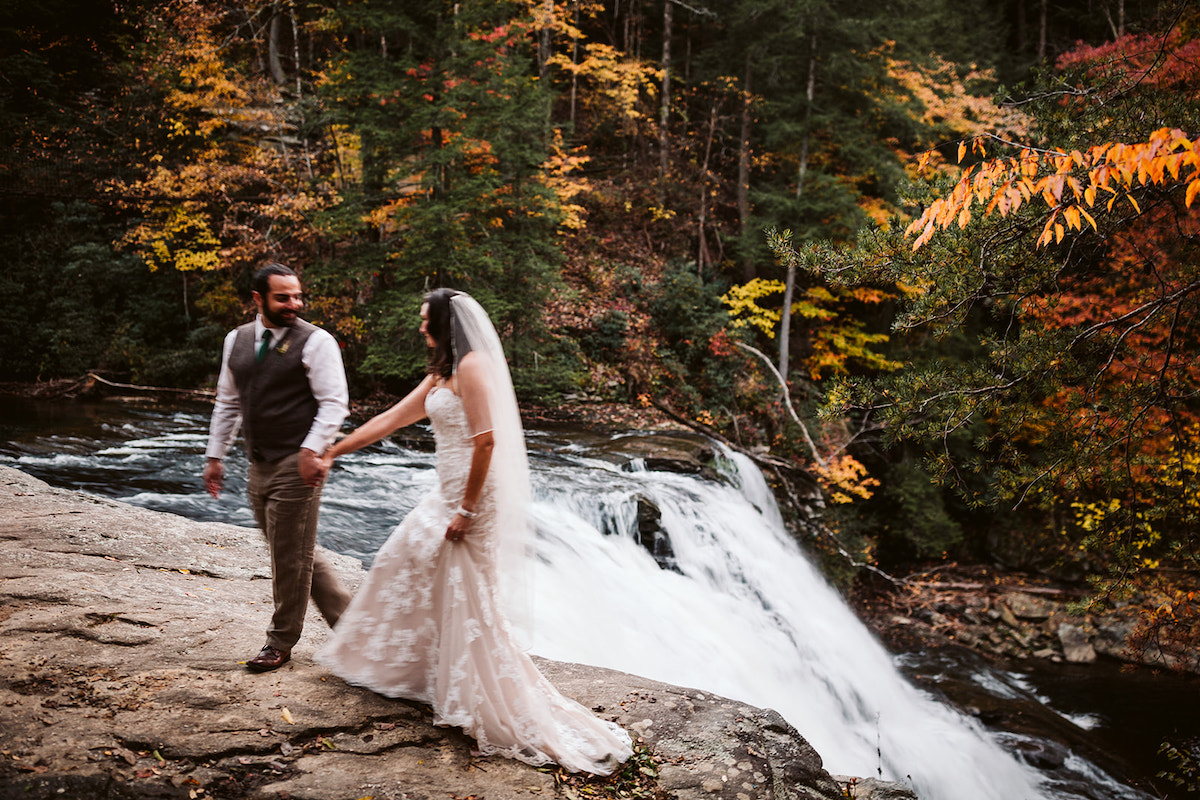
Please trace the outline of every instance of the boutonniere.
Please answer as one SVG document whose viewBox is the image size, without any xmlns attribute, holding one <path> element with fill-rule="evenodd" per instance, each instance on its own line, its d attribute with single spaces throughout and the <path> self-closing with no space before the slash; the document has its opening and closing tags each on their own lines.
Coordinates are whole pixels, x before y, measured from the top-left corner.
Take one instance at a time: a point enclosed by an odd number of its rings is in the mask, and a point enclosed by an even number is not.
<svg viewBox="0 0 1200 800">
<path fill-rule="evenodd" d="M 285 338 L 281 344 L 276 348 L 276 352 L 281 356 L 285 354 L 290 346 L 290 338 Z"/>
</svg>

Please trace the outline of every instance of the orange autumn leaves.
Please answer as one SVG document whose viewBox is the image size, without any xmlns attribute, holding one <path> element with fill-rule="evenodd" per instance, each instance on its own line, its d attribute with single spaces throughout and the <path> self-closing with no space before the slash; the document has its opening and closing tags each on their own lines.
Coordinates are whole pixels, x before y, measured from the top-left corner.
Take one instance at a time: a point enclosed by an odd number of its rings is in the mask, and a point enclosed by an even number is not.
<svg viewBox="0 0 1200 800">
<path fill-rule="evenodd" d="M 1101 143 L 1084 151 L 1060 152 L 1022 148 L 1017 155 L 996 158 L 966 167 L 950 194 L 933 201 L 907 228 L 908 235 L 917 234 L 912 249 L 917 250 L 931 239 L 935 232 L 956 225 L 964 229 L 970 222 L 977 206 L 985 216 L 996 212 L 1005 217 L 1024 204 L 1040 200 L 1051 210 L 1037 241 L 1038 246 L 1061 242 L 1070 230 L 1081 230 L 1085 224 L 1097 230 L 1094 212 L 1101 208 L 1110 213 L 1116 204 L 1125 202 L 1138 213 L 1142 211 L 1132 191 L 1140 187 L 1180 184 L 1186 186 L 1184 202 L 1189 209 L 1200 192 L 1200 138 L 1194 139 L 1179 129 L 1161 128 L 1142 143 Z M 979 137 L 970 141 L 970 151 L 984 156 L 984 141 L 996 137 Z M 960 164 L 968 151 L 968 141 L 961 142 L 957 151 Z M 932 151 L 922 156 L 919 165 L 924 170 Z"/>
</svg>

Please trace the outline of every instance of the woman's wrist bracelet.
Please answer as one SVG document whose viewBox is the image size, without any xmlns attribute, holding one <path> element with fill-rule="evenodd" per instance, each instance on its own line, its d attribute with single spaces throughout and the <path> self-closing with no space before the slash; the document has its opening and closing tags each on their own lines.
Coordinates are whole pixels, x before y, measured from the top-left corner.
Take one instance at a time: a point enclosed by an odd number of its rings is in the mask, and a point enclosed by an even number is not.
<svg viewBox="0 0 1200 800">
<path fill-rule="evenodd" d="M 477 516 L 477 512 L 469 511 L 464 508 L 465 507 L 460 506 L 457 510 L 457 514 L 462 516 L 467 519 L 472 519 Z"/>
</svg>

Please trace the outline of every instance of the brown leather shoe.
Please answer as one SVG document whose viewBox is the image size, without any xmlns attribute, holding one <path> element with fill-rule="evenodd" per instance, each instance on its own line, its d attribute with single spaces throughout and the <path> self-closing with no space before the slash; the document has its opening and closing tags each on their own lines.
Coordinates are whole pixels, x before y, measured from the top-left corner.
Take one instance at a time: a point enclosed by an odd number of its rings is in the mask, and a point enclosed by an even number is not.
<svg viewBox="0 0 1200 800">
<path fill-rule="evenodd" d="M 268 645 L 263 647 L 260 653 L 255 657 L 246 662 L 249 670 L 256 672 L 263 672 L 277 669 L 285 663 L 290 660 L 290 652 L 284 653 Z"/>
</svg>

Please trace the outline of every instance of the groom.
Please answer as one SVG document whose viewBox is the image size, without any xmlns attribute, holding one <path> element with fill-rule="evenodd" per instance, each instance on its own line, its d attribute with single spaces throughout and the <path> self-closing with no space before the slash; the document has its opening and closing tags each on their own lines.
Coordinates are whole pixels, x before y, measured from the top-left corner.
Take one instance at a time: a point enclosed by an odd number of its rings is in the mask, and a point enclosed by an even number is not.
<svg viewBox="0 0 1200 800">
<path fill-rule="evenodd" d="M 339 347 L 332 335 L 298 317 L 304 302 L 299 278 L 291 268 L 272 262 L 258 271 L 252 280 L 253 298 L 259 313 L 255 320 L 238 327 L 226 336 L 214 410 L 212 415 L 203 478 L 208 493 L 217 498 L 225 481 L 223 460 L 240 426 L 250 464 L 248 492 L 255 518 L 267 541 L 271 557 L 274 612 L 263 651 L 246 663 L 256 673 L 275 669 L 286 663 L 302 631 L 309 595 L 331 627 L 335 624 L 351 598 L 340 584 L 328 560 L 317 550 L 316 536 L 324 469 L 319 458 L 334 438 L 348 413 L 348 390 Z"/>
</svg>

